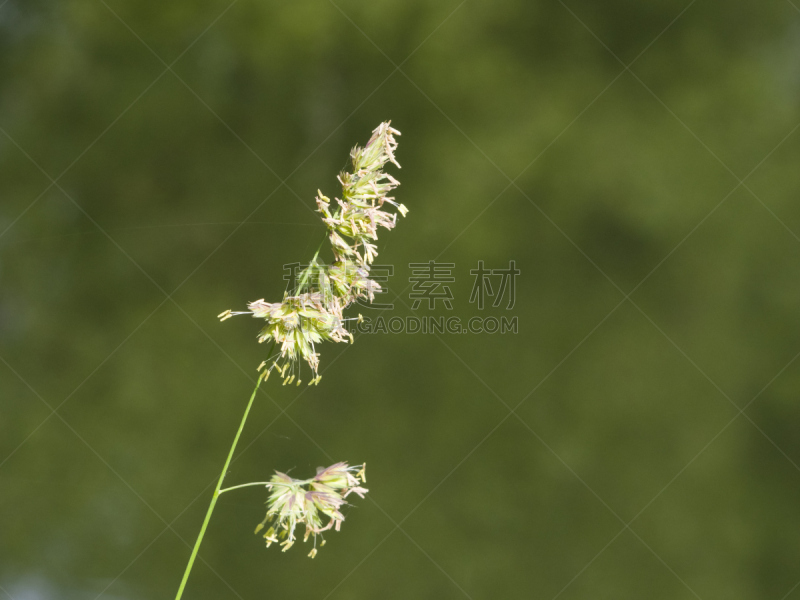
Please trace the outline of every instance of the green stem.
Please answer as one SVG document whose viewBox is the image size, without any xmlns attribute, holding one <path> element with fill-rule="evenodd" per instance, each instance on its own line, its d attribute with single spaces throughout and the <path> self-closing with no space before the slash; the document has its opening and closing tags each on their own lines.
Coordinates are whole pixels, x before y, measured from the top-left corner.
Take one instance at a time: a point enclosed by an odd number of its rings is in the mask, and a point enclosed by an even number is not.
<svg viewBox="0 0 800 600">
<path fill-rule="evenodd" d="M 199 534 L 193 549 L 177 594 L 175 600 L 180 600 L 187 582 L 206 530 L 220 493 L 221 488 L 231 462 L 236 447 L 263 377 L 259 377 L 255 387 L 243 416 L 218 482 Z"/>
<path fill-rule="evenodd" d="M 290 487 L 297 484 L 306 485 L 313 482 L 313 478 L 305 480 L 293 480 L 293 484 L 288 484 L 280 482 L 253 482 L 242 484 L 219 490 L 218 495 L 241 488 L 253 486 L 283 486 Z"/>
<path fill-rule="evenodd" d="M 218 494 L 220 495 L 223 493 L 231 491 L 237 489 L 245 487 L 254 486 L 267 486 L 271 482 L 252 482 L 250 483 L 242 484 L 219 490 Z"/>
<path fill-rule="evenodd" d="M 312 266 L 317 266 L 317 259 L 320 252 L 328 236 L 326 235 L 322 241 L 315 252 L 314 256 L 309 264 L 303 272 L 299 282 L 297 286 L 297 294 L 301 291 L 307 282 L 309 276 L 311 272 Z"/>
</svg>

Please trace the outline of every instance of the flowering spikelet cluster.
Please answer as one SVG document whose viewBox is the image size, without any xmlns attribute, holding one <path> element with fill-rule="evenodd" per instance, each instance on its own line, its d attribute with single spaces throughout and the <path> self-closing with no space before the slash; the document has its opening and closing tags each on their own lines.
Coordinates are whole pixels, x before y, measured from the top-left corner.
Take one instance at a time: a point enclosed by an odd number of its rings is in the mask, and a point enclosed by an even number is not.
<svg viewBox="0 0 800 600">
<path fill-rule="evenodd" d="M 273 341 L 278 347 L 277 353 L 261 363 L 259 370 L 265 380 L 273 370 L 280 374 L 284 384 L 301 383 L 299 372 L 300 360 L 306 362 L 313 373 L 309 385 L 319 383 L 319 357 L 315 345 L 323 341 L 343 342 L 353 341 L 352 335 L 345 329 L 343 311 L 358 299 L 367 299 L 371 302 L 381 289 L 378 283 L 369 278 L 371 265 L 377 255 L 378 228 L 393 229 L 399 212 L 404 217 L 409 210 L 388 194 L 400 184 L 397 180 L 382 170 L 390 162 L 399 167 L 394 155 L 397 144 L 394 136 L 401 134 L 386 122 L 377 126 L 365 148 L 355 147 L 351 152 L 353 172 L 343 172 L 337 177 L 342 186 L 342 198 L 335 198 L 335 205 L 319 190 L 316 200 L 334 256 L 333 264 L 319 264 L 318 253 L 301 273 L 297 287 L 280 302 L 268 303 L 262 299 L 249 303 L 247 311 L 225 311 L 218 316 L 223 321 L 235 315 L 248 314 L 267 321 L 258 336 L 258 342 Z M 386 205 L 393 206 L 397 212 L 385 211 Z"/>
<path fill-rule="evenodd" d="M 255 533 L 259 533 L 264 527 L 269 526 L 263 536 L 268 547 L 273 543 L 279 543 L 285 553 L 296 541 L 295 529 L 301 524 L 305 527 L 303 538 L 304 543 L 313 536 L 314 545 L 309 555 L 312 559 L 317 553 L 317 536 L 322 537 L 322 533 L 332 528 L 338 532 L 345 518 L 339 509 L 347 503 L 345 499 L 351 492 L 363 498 L 368 491 L 359 484 L 366 482 L 365 465 L 351 466 L 343 461 L 326 468 L 318 468 L 315 478 L 304 480 L 296 480 L 283 473 L 277 471 L 267 486 L 271 491 L 267 504 L 268 508 L 265 519 L 256 527 Z M 326 543 L 323 537 L 319 547 Z M 327 523 L 323 522 L 327 518 Z"/>
<path fill-rule="evenodd" d="M 332 213 L 329 199 L 319 192 L 317 198 L 318 209 L 329 231 L 329 237 L 336 259 L 353 258 L 360 264 L 369 266 L 377 255 L 376 245 L 372 242 L 377 240 L 378 227 L 391 229 L 395 226 L 397 214 L 383 211 L 384 204 L 393 205 L 403 217 L 407 214 L 407 208 L 387 195 L 400 184 L 395 178 L 382 170 L 388 161 L 399 167 L 394 155 L 397 144 L 393 134 L 400 134 L 386 123 L 382 123 L 374 132 L 365 149 L 355 147 L 351 152 L 354 173 L 342 173 L 338 178 L 343 187 L 343 199 L 336 199 L 338 207 Z"/>
</svg>

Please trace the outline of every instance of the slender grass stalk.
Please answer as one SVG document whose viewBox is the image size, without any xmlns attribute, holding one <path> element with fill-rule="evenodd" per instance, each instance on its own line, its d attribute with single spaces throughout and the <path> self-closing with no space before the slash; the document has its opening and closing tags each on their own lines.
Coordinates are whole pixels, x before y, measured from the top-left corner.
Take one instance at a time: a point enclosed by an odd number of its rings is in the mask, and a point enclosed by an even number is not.
<svg viewBox="0 0 800 600">
<path fill-rule="evenodd" d="M 313 257 L 307 267 L 303 272 L 301 277 L 297 285 L 297 290 L 298 294 L 301 290 L 303 290 L 306 283 L 311 272 L 312 267 L 318 266 L 317 260 L 322 247 L 327 239 L 327 234 L 318 247 Z"/>
<path fill-rule="evenodd" d="M 250 483 L 242 484 L 219 490 L 218 495 L 220 495 L 226 492 L 232 491 L 236 489 L 253 486 L 261 486 L 266 487 L 272 484 L 272 482 L 252 482 Z"/>
<path fill-rule="evenodd" d="M 187 582 L 204 536 L 207 527 L 221 491 L 222 486 L 241 434 L 247 419 L 262 379 L 259 375 L 257 383 L 246 408 L 226 461 L 215 489 L 203 523 L 190 557 L 178 591 L 175 600 L 180 600 Z"/>
<path fill-rule="evenodd" d="M 365 465 L 350 466 L 347 462 L 338 462 L 326 468 L 320 467 L 313 479 L 299 480 L 277 471 L 270 481 L 241 484 L 226 488 L 222 487 L 236 448 L 262 380 L 266 380 L 273 370 L 278 371 L 284 386 L 297 380 L 299 386 L 299 360 L 305 361 L 314 373 L 309 385 L 319 383 L 319 356 L 314 345 L 322 341 L 353 342 L 353 334 L 344 328 L 343 309 L 360 299 L 372 299 L 382 288 L 369 278 L 370 266 L 377 255 L 376 244 L 378 227 L 393 229 L 398 214 L 405 216 L 408 210 L 386 195 L 400 183 L 382 170 L 388 161 L 397 164 L 393 152 L 397 145 L 394 134 L 400 135 L 385 122 L 378 125 L 365 148 L 355 147 L 351 153 L 353 173 L 341 173 L 342 197 L 332 214 L 330 200 L 318 191 L 317 205 L 327 232 L 290 296 L 286 291 L 282 302 L 268 303 L 262 299 L 249 303 L 247 311 L 225 311 L 217 317 L 223 321 L 233 316 L 248 314 L 267 321 L 258 338 L 259 342 L 273 340 L 268 357 L 259 367 L 259 376 L 230 449 L 179 587 L 175 600 L 181 599 L 219 496 L 223 493 L 248 486 L 264 486 L 270 490 L 267 515 L 254 533 L 268 526 L 264 538 L 267 547 L 278 542 L 284 552 L 294 544 L 297 524 L 305 525 L 304 542 L 313 534 L 314 546 L 308 556 L 313 559 L 317 552 L 316 538 L 331 529 L 339 531 L 344 516 L 340 511 L 350 493 L 363 497 L 369 491 L 359 484 L 366 482 Z M 330 241 L 335 263 L 319 264 L 319 254 L 326 240 Z M 398 213 L 383 211 L 385 203 L 393 205 Z M 281 347 L 277 356 L 271 355 L 277 344 Z"/>
</svg>

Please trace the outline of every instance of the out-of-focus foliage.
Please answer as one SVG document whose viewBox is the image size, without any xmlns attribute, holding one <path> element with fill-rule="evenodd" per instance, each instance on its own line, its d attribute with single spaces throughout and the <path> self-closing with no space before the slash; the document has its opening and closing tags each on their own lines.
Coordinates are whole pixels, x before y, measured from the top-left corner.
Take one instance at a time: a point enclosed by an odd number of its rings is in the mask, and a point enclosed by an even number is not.
<svg viewBox="0 0 800 600">
<path fill-rule="evenodd" d="M 454 262 L 453 309 L 419 307 L 416 316 L 517 316 L 519 334 L 360 335 L 352 347 L 326 349 L 324 379 L 318 388 L 266 387 L 248 423 L 228 480 L 231 485 L 342 460 L 369 463 L 371 491 L 319 557 L 266 552 L 251 528 L 263 515 L 263 493 L 251 488 L 221 498 L 187 593 L 193 598 L 548 598 L 781 599 L 800 580 L 798 388 L 800 240 L 800 103 L 800 10 L 785 0 L 713 2 L 538 1 L 235 1 L 7 0 L 0 8 L 0 274 L 0 583 L 12 598 L 168 598 L 174 593 L 217 474 L 257 374 L 256 321 L 221 327 L 214 317 L 228 307 L 283 293 L 283 264 L 306 260 L 325 233 L 313 211 L 317 188 L 332 196 L 349 150 L 385 118 L 401 131 L 397 196 L 412 212 L 381 250 L 381 262 L 396 267 L 387 284 L 393 317 L 410 315 L 409 263 Z M 505 268 L 513 258 L 521 271 L 513 310 L 469 304 L 473 268 Z"/>
</svg>

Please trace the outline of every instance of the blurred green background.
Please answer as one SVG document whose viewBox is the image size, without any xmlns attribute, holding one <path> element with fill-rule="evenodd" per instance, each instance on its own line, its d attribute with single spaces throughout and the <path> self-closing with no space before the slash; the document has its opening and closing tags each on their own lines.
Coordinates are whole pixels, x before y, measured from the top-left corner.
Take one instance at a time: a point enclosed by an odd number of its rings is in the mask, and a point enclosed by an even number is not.
<svg viewBox="0 0 800 600">
<path fill-rule="evenodd" d="M 396 267 L 387 285 L 395 317 L 410 315 L 409 262 L 453 262 L 453 309 L 419 307 L 416 316 L 518 317 L 518 334 L 360 335 L 353 346 L 324 346 L 320 387 L 282 387 L 271 380 L 255 403 L 227 483 L 265 480 L 275 468 L 303 477 L 334 461 L 367 462 L 370 494 L 347 511 L 347 522 L 312 562 L 305 545 L 282 554 L 251 533 L 264 514 L 265 490 L 252 488 L 221 497 L 184 598 L 232 599 L 505 598 L 800 599 L 800 441 L 798 284 L 800 273 L 800 8 L 787 0 L 539 1 L 323 0 L 83 1 L 5 0 L 0 12 L 0 598 L 172 599 L 266 348 L 254 343 L 258 322 L 243 318 L 220 324 L 215 315 L 259 298 L 280 299 L 284 264 L 309 259 L 324 231 L 312 207 L 317 188 L 333 197 L 348 151 L 384 119 L 401 131 L 397 196 L 412 212 L 381 239 L 379 263 Z M 516 304 L 511 310 L 469 304 L 473 270 L 482 259 L 489 269 L 518 265 Z"/>
</svg>

